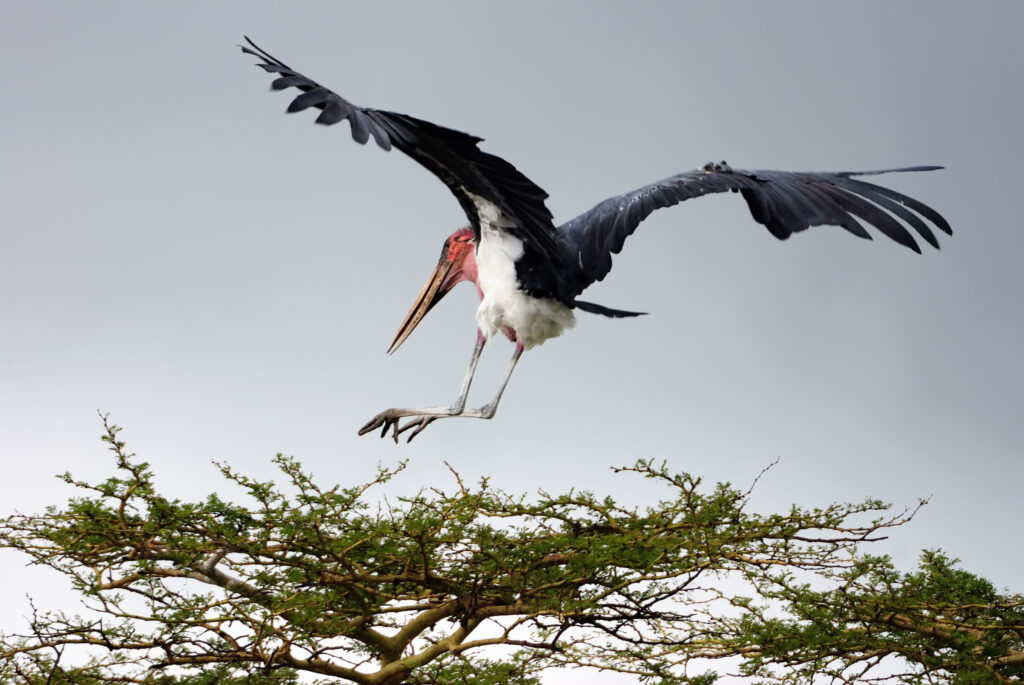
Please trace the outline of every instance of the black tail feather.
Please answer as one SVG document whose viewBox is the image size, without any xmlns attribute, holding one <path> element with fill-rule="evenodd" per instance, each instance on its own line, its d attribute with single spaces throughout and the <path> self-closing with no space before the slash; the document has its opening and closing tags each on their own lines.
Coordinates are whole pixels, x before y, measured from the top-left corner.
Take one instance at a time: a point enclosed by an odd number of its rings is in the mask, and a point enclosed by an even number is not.
<svg viewBox="0 0 1024 685">
<path fill-rule="evenodd" d="M 648 314 L 645 312 L 632 312 L 613 309 L 596 304 L 578 300 L 574 300 L 572 305 L 580 310 L 613 318 L 623 318 L 640 316 Z"/>
</svg>

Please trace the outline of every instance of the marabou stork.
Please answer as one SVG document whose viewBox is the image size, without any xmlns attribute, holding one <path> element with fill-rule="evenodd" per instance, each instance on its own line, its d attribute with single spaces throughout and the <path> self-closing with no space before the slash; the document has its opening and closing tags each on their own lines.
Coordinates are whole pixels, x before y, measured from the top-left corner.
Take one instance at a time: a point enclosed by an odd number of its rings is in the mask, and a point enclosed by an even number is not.
<svg viewBox="0 0 1024 685">
<path fill-rule="evenodd" d="M 469 281 L 476 285 L 480 300 L 476 315 L 478 330 L 472 356 L 457 399 L 448 407 L 385 409 L 359 429 L 361 435 L 381 427 L 382 438 L 391 430 L 395 441 L 410 428 L 409 441 L 437 418 L 456 417 L 491 418 L 521 354 L 575 325 L 574 309 L 612 317 L 634 317 L 641 313 L 621 311 L 577 299 L 584 289 L 607 275 L 625 240 L 652 211 L 708 194 L 730 191 L 742 195 L 754 219 L 780 240 L 815 225 L 837 225 L 860 238 L 871 239 L 859 218 L 896 242 L 921 253 L 908 225 L 936 249 L 940 246 L 926 220 L 949 235 L 952 227 L 938 212 L 913 198 L 855 177 L 893 172 L 936 170 L 942 167 L 922 166 L 859 172 L 824 172 L 746 171 L 732 168 L 724 162 L 707 164 L 603 201 L 557 228 L 545 203 L 547 194 L 506 160 L 478 149 L 480 138 L 399 113 L 358 107 L 273 57 L 247 38 L 242 50 L 263 60 L 258 66 L 278 76 L 271 84 L 272 91 L 294 87 L 301 91 L 286 109 L 293 113 L 312 107 L 322 110 L 315 123 L 330 125 L 349 120 L 353 140 L 364 145 L 371 137 L 384 151 L 395 147 L 436 175 L 456 197 L 471 223 L 446 238 L 438 264 L 401 325 L 387 352 L 396 351 L 426 314 L 459 282 Z M 499 330 L 514 344 L 514 351 L 494 398 L 478 409 L 466 409 L 467 396 L 483 346 Z"/>
</svg>

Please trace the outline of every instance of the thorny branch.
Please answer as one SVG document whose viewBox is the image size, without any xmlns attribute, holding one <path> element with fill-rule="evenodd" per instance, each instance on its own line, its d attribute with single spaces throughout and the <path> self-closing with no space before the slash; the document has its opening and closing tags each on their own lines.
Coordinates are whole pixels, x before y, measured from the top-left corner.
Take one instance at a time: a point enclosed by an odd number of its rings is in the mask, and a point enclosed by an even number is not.
<svg viewBox="0 0 1024 685">
<path fill-rule="evenodd" d="M 69 578 L 95 619 L 51 613 L 34 617 L 28 634 L 5 637 L 0 645 L 0 676 L 57 669 L 70 645 L 92 646 L 90 661 L 82 667 L 95 681 L 142 681 L 152 669 L 226 667 L 302 671 L 365 685 L 385 685 L 423 678 L 444 682 L 444 673 L 489 673 L 499 682 L 523 682 L 548 666 L 583 666 L 653 677 L 684 674 L 696 660 L 732 658 L 743 673 L 783 680 L 776 666 L 788 667 L 788 673 L 831 672 L 839 680 L 867 673 L 893 653 L 932 670 L 950 666 L 921 648 L 886 636 L 886 630 L 940 641 L 953 650 L 986 655 L 988 673 L 1001 674 L 1021 663 L 1021 602 L 994 611 L 990 595 L 965 597 L 958 614 L 936 603 L 893 605 L 907 580 L 876 559 L 860 556 L 856 548 L 911 520 L 917 508 L 892 514 L 877 500 L 762 515 L 747 511 L 750 494 L 723 484 L 705 488 L 700 479 L 643 461 L 616 471 L 660 482 L 669 495 L 647 509 L 631 508 L 586 492 L 513 496 L 482 483 L 470 488 L 450 465 L 455 494 L 429 488 L 382 508 L 371 496 L 404 468 L 381 469 L 371 482 L 323 490 L 290 458 L 276 457 L 285 485 L 255 481 L 219 464 L 221 475 L 247 492 L 249 505 L 233 504 L 211 495 L 201 502 L 170 501 L 157 493 L 149 466 L 125 450 L 118 428 L 104 420 L 105 439 L 116 458 L 118 475 L 96 485 L 63 477 L 84 495 L 39 515 L 14 515 L 0 523 L 0 543 Z M 509 650 L 500 665 L 474 655 L 494 646 Z M 813 593 L 801 577 L 832 581 L 828 592 Z M 990 635 L 1013 635 L 1003 650 L 992 653 Z M 876 604 L 879 584 L 892 590 Z"/>
</svg>

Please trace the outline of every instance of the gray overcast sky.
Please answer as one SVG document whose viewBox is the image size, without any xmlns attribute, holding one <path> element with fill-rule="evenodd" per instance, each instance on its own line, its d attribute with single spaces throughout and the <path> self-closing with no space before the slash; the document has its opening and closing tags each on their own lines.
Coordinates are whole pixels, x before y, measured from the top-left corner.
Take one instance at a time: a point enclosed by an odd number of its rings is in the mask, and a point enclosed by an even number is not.
<svg viewBox="0 0 1024 685">
<path fill-rule="evenodd" d="M 933 496 L 918 519 L 880 547 L 909 569 L 921 547 L 941 547 L 1000 585 L 1024 591 L 1024 546 L 1019 542 L 1024 474 L 1024 319 L 1019 301 L 1024 240 L 1017 209 L 1024 156 L 1023 3 L 670 2 L 600 3 L 196 3 L 28 3 L 7 1 L 0 24 L 0 60 L 4 76 L 0 134 L 0 452 L 10 469 L 0 485 L 3 513 L 39 511 L 72 495 L 52 474 L 98 479 L 113 473 L 95 410 L 108 411 L 173 496 L 196 498 L 223 487 L 210 460 L 223 460 L 257 477 L 273 477 L 272 454 L 294 454 L 323 481 L 350 483 L 402 457 L 411 461 L 395 490 L 450 484 L 445 458 L 470 481 L 486 474 L 509 491 L 584 487 L 642 504 L 653 492 L 608 470 L 642 457 L 668 460 L 675 469 L 744 485 L 777 456 L 781 463 L 759 485 L 754 504 L 763 511 L 874 496 L 902 505 Z M 920 257 L 884 238 L 869 242 L 823 227 L 780 244 L 751 220 L 737 196 L 703 198 L 656 214 L 631 238 L 608 279 L 587 292 L 587 299 L 652 315 L 625 322 L 580 314 L 577 329 L 525 355 L 494 421 L 451 420 L 433 425 L 410 446 L 355 435 L 361 423 L 386 406 L 448 403 L 455 394 L 473 343 L 475 293 L 464 285 L 435 310 L 394 357 L 383 352 L 434 263 L 444 237 L 465 221 L 459 206 L 438 181 L 402 155 L 354 145 L 346 127 L 315 127 L 309 114 L 284 116 L 288 96 L 268 93 L 269 78 L 235 47 L 243 35 L 358 104 L 402 111 L 487 138 L 483 148 L 510 160 L 548 192 L 555 219 L 566 220 L 602 199 L 713 159 L 741 167 L 832 170 L 943 163 L 947 170 L 883 179 L 944 212 L 957 233 Z M 0 553 L 0 629 L 19 629 L 31 593 L 43 607 L 66 598 L 61 581 Z M 472 402 L 488 400 L 512 347 L 500 341 L 485 352 Z"/>
</svg>

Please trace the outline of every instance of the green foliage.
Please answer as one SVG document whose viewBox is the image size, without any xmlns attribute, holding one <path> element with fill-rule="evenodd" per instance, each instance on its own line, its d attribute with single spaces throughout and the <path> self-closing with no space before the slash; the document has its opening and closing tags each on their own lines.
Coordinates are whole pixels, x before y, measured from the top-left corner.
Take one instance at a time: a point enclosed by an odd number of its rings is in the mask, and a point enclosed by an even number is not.
<svg viewBox="0 0 1024 685">
<path fill-rule="evenodd" d="M 290 457 L 276 457 L 283 484 L 256 481 L 220 465 L 222 477 L 244 490 L 246 502 L 238 505 L 213 494 L 196 503 L 161 497 L 149 466 L 126 452 L 115 425 L 107 425 L 105 438 L 117 460 L 117 475 L 95 485 L 63 476 L 81 495 L 40 515 L 12 516 L 0 522 L 0 542 L 65 575 L 82 596 L 84 617 L 56 612 L 34 616 L 27 634 L 0 641 L 0 680 L 19 678 L 27 682 L 293 683 L 297 673 L 366 685 L 486 683 L 538 684 L 545 668 L 590 668 L 625 673 L 651 685 L 714 683 L 707 660 L 724 658 L 727 669 L 761 680 L 805 682 L 822 673 L 849 680 L 895 663 L 908 684 L 940 676 L 963 684 L 1021 677 L 1021 598 L 1005 597 L 937 552 L 926 554 L 917 573 L 899 574 L 886 558 L 861 555 L 856 549 L 909 520 L 913 512 L 891 513 L 876 500 L 764 515 L 746 511 L 750 493 L 725 484 L 705 487 L 699 479 L 643 460 L 618 472 L 659 482 L 668 494 L 652 506 L 636 510 L 590 493 L 511 495 L 484 482 L 468 488 L 452 470 L 453 492 L 427 488 L 390 506 L 375 493 L 404 467 L 382 468 L 369 483 L 323 489 Z"/>
<path fill-rule="evenodd" d="M 60 659 L 37 653 L 19 663 L 11 657 L 0 663 L 0 677 L 4 683 L 22 682 L 26 685 L 99 685 L 112 682 L 134 682 L 152 685 L 296 685 L 299 681 L 297 673 L 291 669 L 279 669 L 268 671 L 257 668 L 244 669 L 228 664 L 217 664 L 197 672 L 173 674 L 157 671 L 141 674 L 135 677 L 118 676 L 114 677 L 110 669 L 95 661 L 85 666 L 69 667 L 60 665 Z"/>
<path fill-rule="evenodd" d="M 813 675 L 830 674 L 849 679 L 863 678 L 876 669 L 894 672 L 893 678 L 908 683 L 954 683 L 959 685 L 1021 681 L 1024 677 L 1024 596 L 1000 594 L 988 581 L 956 567 L 957 562 L 938 551 L 925 551 L 915 572 L 899 573 L 886 557 L 861 556 L 853 566 L 823 574 L 831 582 L 822 590 L 765 575 L 757 582 L 762 598 L 781 600 L 788 611 L 785 617 L 771 619 L 747 614 L 738 625 L 737 635 L 758 652 L 744 664 L 744 672 L 791 682 L 797 673 L 809 680 Z M 786 666 L 781 674 L 770 666 Z"/>
<path fill-rule="evenodd" d="M 503 661 L 497 661 L 481 658 L 470 658 L 440 659 L 425 665 L 410 675 L 406 681 L 410 685 L 541 685 L 541 680 L 535 675 L 530 675 L 537 669 L 530 654 L 521 652 Z"/>
<path fill-rule="evenodd" d="M 297 674 L 294 670 L 288 669 L 265 671 L 255 668 L 248 672 L 239 673 L 237 669 L 225 664 L 219 664 L 196 674 L 174 676 L 162 674 L 154 681 L 155 685 L 294 685 L 299 682 Z"/>
</svg>

